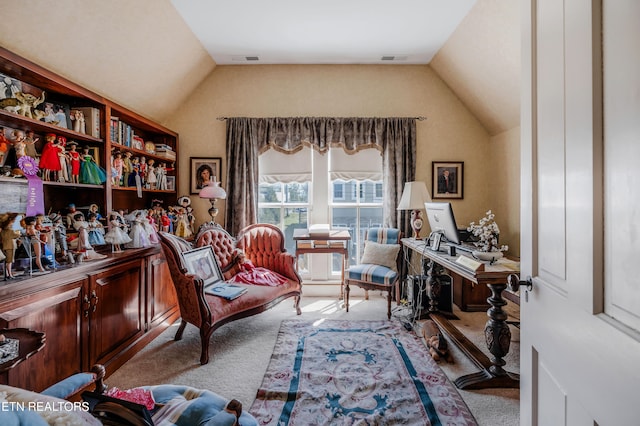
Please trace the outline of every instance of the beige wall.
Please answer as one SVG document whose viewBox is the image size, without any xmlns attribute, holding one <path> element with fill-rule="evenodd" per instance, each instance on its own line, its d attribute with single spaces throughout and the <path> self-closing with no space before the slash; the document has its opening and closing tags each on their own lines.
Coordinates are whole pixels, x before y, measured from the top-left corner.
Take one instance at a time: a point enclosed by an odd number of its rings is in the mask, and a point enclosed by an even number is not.
<svg viewBox="0 0 640 426">
<path fill-rule="evenodd" d="M 509 144 L 500 140 L 495 143 L 481 124 L 433 71 L 429 66 L 359 65 L 261 65 L 255 66 L 218 66 L 175 113 L 168 125 L 180 133 L 181 151 L 179 166 L 183 172 L 179 192 L 187 195 L 189 156 L 223 157 L 223 170 L 229 167 L 225 158 L 225 122 L 215 119 L 223 116 L 426 116 L 427 120 L 417 122 L 418 153 L 417 180 L 422 180 L 431 188 L 431 161 L 464 161 L 464 200 L 452 200 L 459 226 L 479 218 L 494 203 L 504 205 L 502 195 L 486 184 L 488 179 L 507 177 L 494 156 L 493 145 Z M 208 202 L 192 196 L 199 224 L 207 219 Z M 500 224 L 507 236 L 517 233 L 508 229 L 511 224 Z"/>
</svg>

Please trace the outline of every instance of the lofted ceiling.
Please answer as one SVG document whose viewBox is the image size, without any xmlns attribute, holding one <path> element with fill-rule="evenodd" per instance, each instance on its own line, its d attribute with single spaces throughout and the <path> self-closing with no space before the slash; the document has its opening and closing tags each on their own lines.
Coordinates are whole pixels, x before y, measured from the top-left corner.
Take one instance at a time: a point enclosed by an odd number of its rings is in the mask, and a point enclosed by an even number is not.
<svg viewBox="0 0 640 426">
<path fill-rule="evenodd" d="M 175 8 L 218 65 L 236 64 L 375 64 L 384 63 L 427 64 L 448 39 L 476 2 L 476 0 L 400 0 L 392 3 L 387 0 L 267 0 L 216 1 L 204 0 L 170 0 Z"/>
</svg>

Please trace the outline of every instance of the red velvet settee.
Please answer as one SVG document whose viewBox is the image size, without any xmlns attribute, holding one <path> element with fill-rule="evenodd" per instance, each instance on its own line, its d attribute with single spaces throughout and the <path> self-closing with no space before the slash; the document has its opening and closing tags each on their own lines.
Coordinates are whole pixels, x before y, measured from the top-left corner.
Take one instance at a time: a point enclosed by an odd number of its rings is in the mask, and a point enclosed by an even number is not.
<svg viewBox="0 0 640 426">
<path fill-rule="evenodd" d="M 169 233 L 159 232 L 161 246 L 168 264 L 176 291 L 182 319 L 180 326 L 175 336 L 175 340 L 180 340 L 187 324 L 190 323 L 199 328 L 202 347 L 200 362 L 205 365 L 209 360 L 209 342 L 213 331 L 225 323 L 266 311 L 287 298 L 294 297 L 294 307 L 298 315 L 302 314 L 299 305 L 302 288 L 302 282 L 295 269 L 295 257 L 284 250 L 284 237 L 279 228 L 268 224 L 256 224 L 243 229 L 236 240 L 219 225 L 208 224 L 201 227 L 193 243 Z M 222 271 L 224 278 L 228 280 L 242 271 L 242 264 L 248 260 L 256 267 L 262 267 L 275 272 L 286 278 L 286 283 L 276 286 L 257 285 L 236 283 L 247 288 L 247 292 L 236 299 L 229 300 L 213 295 L 205 294 L 202 280 L 194 275 L 188 274 L 184 266 L 181 253 L 205 245 L 211 245 Z"/>
</svg>

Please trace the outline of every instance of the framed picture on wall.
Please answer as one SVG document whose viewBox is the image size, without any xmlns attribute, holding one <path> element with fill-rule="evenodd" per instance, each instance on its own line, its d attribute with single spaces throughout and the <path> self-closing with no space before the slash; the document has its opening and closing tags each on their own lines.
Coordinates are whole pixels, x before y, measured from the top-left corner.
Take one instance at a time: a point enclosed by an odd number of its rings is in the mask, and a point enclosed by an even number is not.
<svg viewBox="0 0 640 426">
<path fill-rule="evenodd" d="M 432 181 L 433 185 L 432 190 L 432 199 L 463 199 L 463 162 L 438 162 L 434 161 L 432 164 Z"/>
<path fill-rule="evenodd" d="M 217 157 L 212 158 L 202 157 L 190 157 L 190 194 L 198 194 L 201 189 L 211 180 L 215 177 L 218 182 L 221 182 L 221 158 Z"/>
</svg>

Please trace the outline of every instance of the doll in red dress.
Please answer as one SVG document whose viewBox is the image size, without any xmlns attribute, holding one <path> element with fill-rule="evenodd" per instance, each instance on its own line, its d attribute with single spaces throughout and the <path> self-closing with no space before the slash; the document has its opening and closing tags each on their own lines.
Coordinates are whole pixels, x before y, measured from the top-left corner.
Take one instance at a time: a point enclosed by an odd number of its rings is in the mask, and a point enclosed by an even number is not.
<svg viewBox="0 0 640 426">
<path fill-rule="evenodd" d="M 57 173 L 61 168 L 58 156 L 58 150 L 56 144 L 56 135 L 51 133 L 50 133 L 45 136 L 46 142 L 43 148 L 39 164 L 39 167 L 42 172 L 42 179 L 46 181 L 50 181 L 53 173 L 54 181 L 57 177 Z"/>
<path fill-rule="evenodd" d="M 80 169 L 80 154 L 77 150 L 77 143 L 73 141 L 68 143 L 69 149 L 67 153 L 69 160 L 71 171 L 71 182 L 75 183 L 79 183 Z"/>
</svg>

